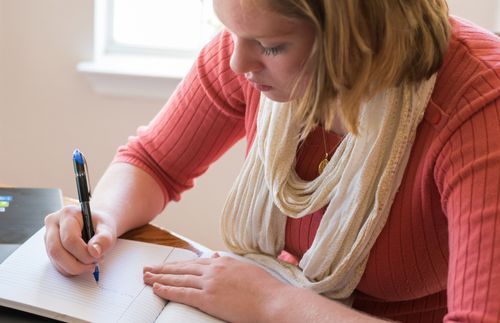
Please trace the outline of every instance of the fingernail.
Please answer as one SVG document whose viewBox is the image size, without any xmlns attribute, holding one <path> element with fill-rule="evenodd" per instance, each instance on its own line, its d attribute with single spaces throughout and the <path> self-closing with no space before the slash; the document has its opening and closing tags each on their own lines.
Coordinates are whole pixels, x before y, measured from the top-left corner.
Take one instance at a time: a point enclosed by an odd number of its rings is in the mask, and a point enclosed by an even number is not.
<svg viewBox="0 0 500 323">
<path fill-rule="evenodd" d="M 102 251 L 101 247 L 97 244 L 93 244 L 93 246 L 95 249 L 97 253 L 97 257 L 99 257 L 101 255 Z"/>
</svg>

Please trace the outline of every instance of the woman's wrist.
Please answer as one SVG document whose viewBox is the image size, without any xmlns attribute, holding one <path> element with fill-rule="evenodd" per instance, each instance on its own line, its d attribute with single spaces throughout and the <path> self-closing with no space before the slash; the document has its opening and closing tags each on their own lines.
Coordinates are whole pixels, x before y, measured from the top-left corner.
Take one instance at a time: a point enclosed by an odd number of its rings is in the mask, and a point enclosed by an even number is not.
<svg viewBox="0 0 500 323">
<path fill-rule="evenodd" d="M 257 316 L 257 321 L 262 322 L 272 322 L 289 321 L 284 319 L 297 303 L 297 294 L 301 292 L 299 288 L 280 282 L 275 286 L 267 286 L 268 291 L 267 296 L 263 301 L 262 312 L 261 310 L 258 318 Z"/>
</svg>

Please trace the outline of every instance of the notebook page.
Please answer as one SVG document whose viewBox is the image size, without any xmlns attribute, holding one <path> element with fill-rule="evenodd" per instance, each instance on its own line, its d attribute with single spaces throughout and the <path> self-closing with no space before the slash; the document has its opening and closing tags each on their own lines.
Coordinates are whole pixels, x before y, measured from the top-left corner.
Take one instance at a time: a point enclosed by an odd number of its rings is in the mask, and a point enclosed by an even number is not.
<svg viewBox="0 0 500 323">
<path fill-rule="evenodd" d="M 160 305 L 162 310 L 165 305 L 166 301 L 154 295 L 152 288 L 148 286 L 141 291 L 141 292 L 120 319 L 119 321 L 121 322 L 142 323 L 140 322 L 149 323 L 154 322 L 160 313 L 156 310 Z M 188 250 L 174 248 L 168 258 L 168 262 L 180 261 L 193 259 L 197 256 Z M 176 322 L 175 320 L 170 322 Z"/>
<path fill-rule="evenodd" d="M 224 321 L 218 319 L 195 308 L 179 303 L 169 302 L 165 308 L 155 322 L 156 323 L 180 322 L 191 323 L 220 323 Z"/>
<path fill-rule="evenodd" d="M 142 269 L 144 265 L 155 264 L 163 262 L 167 259 L 174 248 L 139 242 L 119 239 L 113 249 L 99 265 L 101 273 L 99 284 L 95 282 L 91 274 L 74 277 L 65 277 L 56 271 L 46 255 L 43 238 L 44 232 L 43 228 L 0 265 L 0 303 L 20 309 L 61 320 L 78 320 L 96 322 L 114 322 L 118 321 L 144 289 L 151 289 L 143 284 L 142 275 Z M 165 304 L 158 302 L 159 298 L 150 293 L 151 303 L 157 303 L 156 307 L 147 309 L 158 314 Z"/>
</svg>

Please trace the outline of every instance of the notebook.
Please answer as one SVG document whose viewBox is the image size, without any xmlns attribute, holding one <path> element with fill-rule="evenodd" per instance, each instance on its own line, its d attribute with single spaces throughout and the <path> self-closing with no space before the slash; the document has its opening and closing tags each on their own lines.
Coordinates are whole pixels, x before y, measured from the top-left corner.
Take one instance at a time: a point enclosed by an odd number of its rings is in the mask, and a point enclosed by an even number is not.
<svg viewBox="0 0 500 323">
<path fill-rule="evenodd" d="M 91 274 L 69 277 L 62 276 L 49 261 L 44 248 L 44 238 L 45 228 L 42 228 L 19 248 L 0 265 L 0 305 L 41 315 L 45 317 L 67 322 L 129 322 L 133 323 L 154 322 L 218 323 L 222 321 L 196 309 L 179 303 L 167 302 L 154 294 L 152 288 L 144 284 L 142 270 L 144 265 L 148 265 L 194 259 L 198 257 L 194 252 L 178 248 L 122 239 L 118 239 L 113 249 L 109 251 L 100 263 L 101 277 L 97 284 Z"/>
<path fill-rule="evenodd" d="M 2 189 L 0 195 L 5 202 L 0 217 L 0 229 L 1 241 L 13 246 L 20 244 L 0 265 L 0 322 L 48 322 L 52 321 L 75 322 L 181 322 L 192 323 L 196 322 L 217 323 L 221 321 L 194 308 L 182 304 L 166 301 L 153 294 L 152 289 L 144 284 L 142 277 L 142 266 L 166 262 L 172 262 L 198 258 L 196 254 L 187 250 L 130 240 L 118 239 L 114 247 L 100 263 L 101 276 L 98 284 L 90 274 L 73 277 L 66 277 L 60 274 L 50 262 L 45 250 L 43 220 L 45 215 L 59 209 L 62 205 L 61 191 L 54 189 Z"/>
</svg>

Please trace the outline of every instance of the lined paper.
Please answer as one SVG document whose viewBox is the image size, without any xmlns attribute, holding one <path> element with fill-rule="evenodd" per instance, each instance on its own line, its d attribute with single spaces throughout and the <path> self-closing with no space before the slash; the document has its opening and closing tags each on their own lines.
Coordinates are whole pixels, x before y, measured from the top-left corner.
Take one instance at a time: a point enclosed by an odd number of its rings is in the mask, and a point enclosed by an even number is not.
<svg viewBox="0 0 500 323">
<path fill-rule="evenodd" d="M 158 323 L 180 322 L 199 323 L 220 323 L 225 321 L 220 320 L 201 311 L 192 307 L 179 303 L 169 302 L 156 321 Z"/>
<path fill-rule="evenodd" d="M 112 250 L 99 265 L 100 269 L 100 280 L 98 285 L 91 274 L 74 277 L 66 277 L 57 272 L 46 255 L 43 238 L 44 227 L 0 265 L 0 304 L 28 311 L 37 314 L 61 320 L 100 322 L 153 322 L 165 305 L 165 301 L 153 294 L 151 288 L 143 283 L 142 270 L 144 266 L 170 261 L 196 258 L 195 254 L 186 250 L 134 241 L 119 239 Z"/>
</svg>

